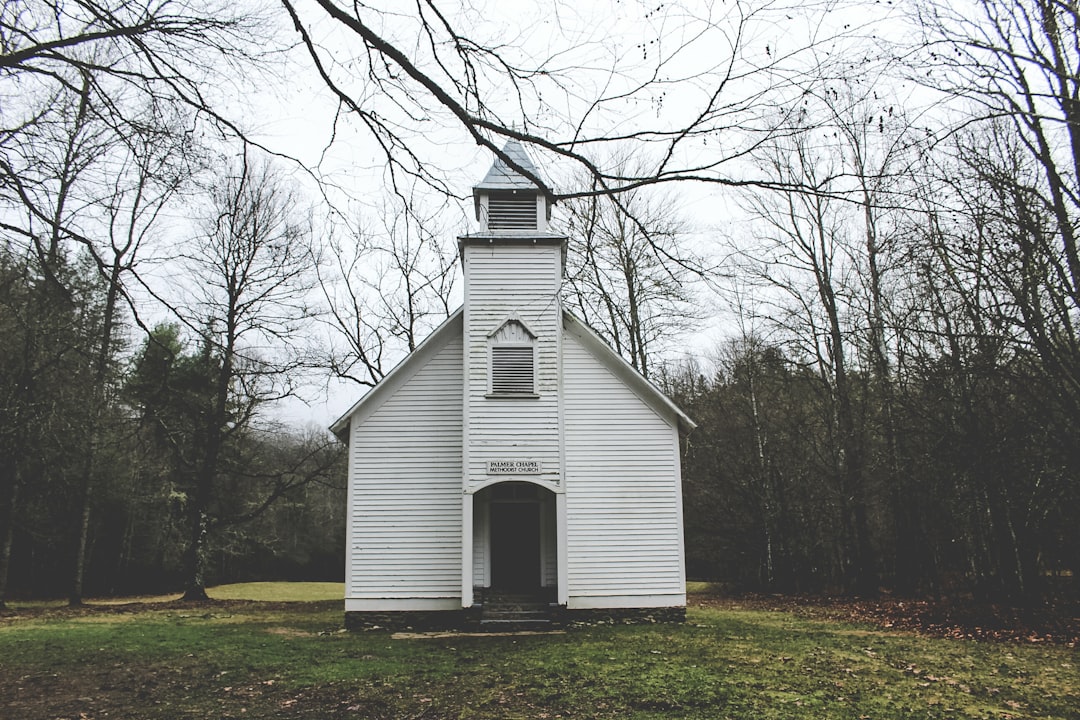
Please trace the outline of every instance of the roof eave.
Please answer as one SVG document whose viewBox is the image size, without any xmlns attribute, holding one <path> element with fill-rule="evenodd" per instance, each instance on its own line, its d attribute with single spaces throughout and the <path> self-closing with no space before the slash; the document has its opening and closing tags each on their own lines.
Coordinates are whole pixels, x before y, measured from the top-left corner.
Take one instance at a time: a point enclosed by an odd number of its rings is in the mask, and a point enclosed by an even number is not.
<svg viewBox="0 0 1080 720">
<path fill-rule="evenodd" d="M 329 427 L 330 431 L 344 443 L 348 445 L 349 430 L 352 418 L 360 409 L 380 399 L 395 382 L 398 377 L 407 373 L 416 363 L 420 363 L 428 355 L 428 351 L 440 344 L 448 330 L 463 313 L 463 308 L 459 308 L 437 327 L 411 352 L 399 361 L 392 370 L 383 377 Z"/>
<path fill-rule="evenodd" d="M 656 409 L 661 409 L 674 418 L 681 431 L 688 433 L 698 426 L 695 422 L 665 394 L 620 355 L 612 349 L 604 339 L 588 324 L 568 311 L 564 311 L 564 328 L 567 322 L 580 338 L 584 339 L 595 352 L 608 361 L 609 368 L 628 384 L 641 397 Z"/>
</svg>

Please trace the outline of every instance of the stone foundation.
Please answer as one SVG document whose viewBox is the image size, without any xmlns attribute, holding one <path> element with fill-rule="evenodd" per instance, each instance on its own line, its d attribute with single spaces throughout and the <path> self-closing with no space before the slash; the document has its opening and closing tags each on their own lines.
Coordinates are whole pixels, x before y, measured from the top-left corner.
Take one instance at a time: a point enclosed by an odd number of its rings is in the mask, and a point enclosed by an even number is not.
<svg viewBox="0 0 1080 720">
<path fill-rule="evenodd" d="M 355 611 L 345 612 L 345 626 L 347 630 L 354 631 L 387 630 L 396 631 L 428 631 L 459 630 L 479 623 L 479 606 L 467 609 L 432 611 Z"/>
<path fill-rule="evenodd" d="M 476 630 L 480 628 L 482 606 L 477 605 L 467 609 L 436 611 L 354 611 L 345 613 L 345 628 L 352 631 L 388 630 L 395 631 L 437 631 Z M 551 610 L 551 627 L 569 627 L 608 624 L 629 624 L 684 623 L 686 618 L 686 607 L 585 609 L 569 610 L 560 606 L 553 606 Z"/>
<path fill-rule="evenodd" d="M 684 623 L 686 619 L 686 607 L 680 607 L 579 609 L 571 610 L 561 607 L 555 619 L 560 624 L 565 626 L 611 624 L 623 624 Z"/>
</svg>

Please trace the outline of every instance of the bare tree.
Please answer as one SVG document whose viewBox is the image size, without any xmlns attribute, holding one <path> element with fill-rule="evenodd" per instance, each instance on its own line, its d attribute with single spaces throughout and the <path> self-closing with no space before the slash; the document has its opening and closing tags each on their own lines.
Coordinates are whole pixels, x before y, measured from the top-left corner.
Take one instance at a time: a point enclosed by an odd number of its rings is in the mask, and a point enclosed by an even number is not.
<svg viewBox="0 0 1080 720">
<path fill-rule="evenodd" d="M 412 351 L 437 324 L 449 317 L 454 307 L 456 281 L 458 277 L 457 254 L 446 247 L 439 207 L 427 213 L 422 203 L 414 197 L 391 195 L 371 214 L 376 220 L 367 223 L 363 217 L 355 226 L 331 237 L 328 255 L 330 267 L 318 266 L 320 287 L 328 305 L 324 325 L 330 334 L 329 353 L 323 363 L 337 377 L 370 387 L 377 383 L 400 358 Z"/>
<path fill-rule="evenodd" d="M 726 376 L 738 404 L 738 408 L 750 430 L 752 442 L 752 460 L 740 479 L 759 510 L 762 540 L 761 575 L 765 587 L 775 588 L 778 579 L 785 580 L 787 573 L 777 567 L 789 554 L 787 546 L 790 528 L 784 528 L 783 519 L 786 513 L 784 495 L 785 475 L 783 466 L 775 457 L 773 430 L 770 426 L 763 389 L 771 368 L 783 364 L 783 358 L 757 332 L 753 326 L 754 311 L 746 306 L 753 301 L 736 287 L 732 298 L 740 333 L 721 349 L 719 367 Z"/>
<path fill-rule="evenodd" d="M 189 536 L 185 556 L 185 599 L 205 599 L 204 553 L 207 533 L 227 520 L 221 513 L 221 489 L 230 473 L 247 473 L 244 463 L 229 464 L 228 452 L 255 427 L 266 405 L 293 393 L 296 374 L 306 360 L 301 341 L 312 314 L 308 296 L 313 289 L 307 219 L 300 214 L 297 199 L 268 163 L 251 161 L 245 154 L 237 168 L 214 186 L 202 233 L 182 255 L 196 289 L 186 305 L 191 324 L 200 330 L 202 377 L 195 389 L 196 409 L 185 462 L 189 485 L 183 489 Z M 269 479 L 269 486 L 254 507 L 238 514 L 244 518 L 254 517 L 297 483 L 306 481 L 305 476 L 288 474 Z"/>
<path fill-rule="evenodd" d="M 70 351 L 86 361 L 77 384 L 85 393 L 75 404 L 79 411 L 59 414 L 68 418 L 67 447 L 78 449 L 77 470 L 59 457 L 50 458 L 53 475 L 66 477 L 73 495 L 82 497 L 82 518 L 78 525 L 71 595 L 72 604 L 80 603 L 86 541 L 88 536 L 94 467 L 111 388 L 115 386 L 116 376 L 114 335 L 129 299 L 128 285 L 138 248 L 180 182 L 179 169 L 186 160 L 183 135 L 152 114 L 129 109 L 129 118 L 142 120 L 124 137 L 103 120 L 94 103 L 101 99 L 91 92 L 90 76 L 84 72 L 77 92 L 59 95 L 58 101 L 71 101 L 51 108 L 49 119 L 25 128 L 17 145 L 10 148 L 5 159 L 20 166 L 4 225 L 12 244 L 9 250 L 24 247 L 40 280 L 34 290 L 43 314 L 58 301 L 79 316 L 78 347 Z M 38 323 L 30 322 L 23 327 L 31 335 L 37 332 Z"/>
<path fill-rule="evenodd" d="M 139 311 L 130 293 L 139 249 L 177 189 L 184 165 L 190 158 L 197 112 L 226 128 L 230 124 L 219 115 L 204 86 L 218 62 L 252 58 L 257 53 L 246 34 L 257 27 L 252 19 L 221 5 L 154 0 L 120 3 L 86 0 L 67 3 L 35 0 L 2 4 L 0 14 L 0 224 L 9 242 L 30 248 L 43 279 L 37 290 L 80 302 L 88 323 L 80 352 L 86 359 L 85 374 L 79 376 L 87 394 L 78 406 L 88 414 L 70 417 L 69 446 L 78 449 L 79 459 L 67 468 L 59 456 L 49 459 L 54 473 L 66 473 L 81 507 L 75 531 L 70 602 L 81 602 L 99 451 L 103 441 L 103 421 L 115 384 L 116 331 L 127 310 Z M 82 277 L 66 270 L 87 259 L 100 277 L 92 292 L 101 292 L 101 302 L 80 296 Z"/>
<path fill-rule="evenodd" d="M 116 363 L 116 335 L 126 306 L 134 302 L 130 285 L 136 284 L 140 251 L 161 232 L 162 216 L 190 179 L 192 154 L 183 133 L 170 126 L 148 123 L 139 133 L 119 140 L 107 151 L 106 171 L 111 178 L 111 188 L 105 196 L 96 200 L 91 215 L 101 214 L 100 228 L 105 238 L 92 237 L 92 248 L 99 270 L 104 276 L 104 297 L 89 375 L 89 422 L 74 432 L 80 440 L 82 459 L 78 483 L 82 499 L 69 604 L 81 605 L 92 509 L 95 502 L 95 466 L 105 438 L 104 428 L 107 406 L 115 403 L 118 378 Z"/>
<path fill-rule="evenodd" d="M 1074 3 L 1057 0 L 977 0 L 961 7 L 935 2 L 922 2 L 918 18 L 925 29 L 925 50 L 917 57 L 936 71 L 923 79 L 962 103 L 964 124 L 981 123 L 982 138 L 952 145 L 968 175 L 994 190 L 993 202 L 1002 210 L 992 218 L 1019 253 L 1013 256 L 1019 274 L 1001 278 L 1019 315 L 1025 339 L 1055 376 L 1062 389 L 1060 396 L 1073 420 L 1080 422 L 1080 344 L 1075 319 L 1080 310 L 1080 98 L 1080 11 Z"/>
<path fill-rule="evenodd" d="M 979 592 L 1021 600 L 1038 595 L 1045 583 L 1047 563 L 1075 564 L 1076 556 L 1057 541 L 1076 520 L 1061 508 L 1076 507 L 1075 435 L 1080 424 L 1080 262 L 1080 45 L 1080 12 L 1075 3 L 1056 0 L 974 0 L 960 5 L 928 1 L 919 3 L 917 18 L 923 29 L 913 60 L 919 64 L 918 81 L 941 93 L 953 111 L 954 123 L 943 131 L 933 159 L 937 177 L 924 202 L 929 222 L 922 224 L 927 254 L 918 261 L 926 278 L 930 329 L 921 339 L 926 346 L 941 345 L 941 363 L 949 368 L 953 401 L 957 407 L 954 432 L 961 438 L 979 438 L 978 449 L 952 471 L 972 510 L 957 537 L 969 550 Z M 1010 462 L 1022 452 L 1011 444 L 980 444 L 1000 427 L 1014 428 L 1028 407 L 1037 407 L 1038 449 L 1020 468 Z M 1008 417 L 999 417 L 989 401 L 1010 391 Z M 1007 456 L 997 446 L 1011 448 Z"/>
<path fill-rule="evenodd" d="M 1068 379 L 1069 367 L 1054 358 L 1068 347 L 1070 330 L 1059 328 L 1068 292 L 1045 253 L 1055 237 L 1055 219 L 1037 201 L 1040 172 L 1006 120 L 974 125 L 942 146 L 922 204 L 923 214 L 910 230 L 914 242 L 906 256 L 920 275 L 919 294 L 909 300 L 909 329 L 904 333 L 906 361 L 925 378 L 946 377 L 941 393 L 956 408 L 941 425 L 958 438 L 955 465 L 944 468 L 971 511 L 958 513 L 954 540 L 967 546 L 978 593 L 1022 602 L 1038 595 L 1044 582 L 1043 563 L 1063 555 L 1052 539 L 1059 524 L 1075 522 L 1061 511 L 1075 495 L 1075 461 L 1071 460 L 1076 430 L 1075 399 Z M 1036 453 L 1016 446 L 1024 432 L 1016 429 L 1040 424 Z M 1031 339 L 1033 330 L 1054 338 L 1055 355 Z M 1008 428 L 1008 442 L 1002 442 L 1000 428 Z"/>
<path fill-rule="evenodd" d="M 0 111 L 0 200 L 22 208 L 31 220 L 46 227 L 56 240 L 81 242 L 80 226 L 67 224 L 34 201 L 43 153 L 27 154 L 27 148 L 41 148 L 54 126 L 75 108 L 83 123 L 95 133 L 109 133 L 123 138 L 140 133 L 148 119 L 147 107 L 165 116 L 173 115 L 180 106 L 230 126 L 210 100 L 204 83 L 211 79 L 218 60 L 229 61 L 256 57 L 256 46 L 248 35 L 258 29 L 255 20 L 217 3 L 184 3 L 173 0 L 139 0 L 121 3 L 93 0 L 64 3 L 51 0 L 4 3 L 0 9 L 0 95 L 5 99 Z M 8 229 L 29 237 L 33 232 L 29 227 L 8 225 Z M 65 155 L 62 142 L 54 144 L 53 156 L 61 158 Z M 62 185 L 73 178 L 57 174 L 55 180 Z M 78 157 L 85 161 L 93 156 L 82 152 Z M 77 138 L 84 145 L 89 139 Z"/>
<path fill-rule="evenodd" d="M 700 312 L 695 308 L 691 282 L 705 271 L 703 262 L 685 246 L 686 227 L 671 196 L 654 193 L 649 187 L 623 193 L 618 201 L 606 196 L 590 196 L 566 200 L 558 206 L 569 238 L 567 278 L 564 288 L 568 304 L 638 370 L 647 377 L 660 349 L 689 327 Z"/>
<path fill-rule="evenodd" d="M 844 571 L 859 592 L 873 591 L 876 580 L 870 551 L 869 498 L 865 468 L 865 445 L 856 393 L 856 344 L 851 322 L 855 314 L 851 306 L 856 268 L 839 201 L 828 184 L 839 175 L 838 159 L 818 147 L 811 131 L 776 143 L 760 159 L 765 167 L 785 182 L 814 189 L 806 192 L 786 191 L 752 197 L 747 202 L 748 208 L 763 224 L 753 247 L 738 248 L 742 269 L 773 297 L 770 321 L 786 332 L 795 356 L 806 358 L 816 366 L 821 385 L 825 391 L 828 434 L 826 441 L 827 472 L 835 486 L 841 524 L 840 549 L 845 554 Z"/>
<path fill-rule="evenodd" d="M 815 132 L 840 160 L 838 177 L 830 180 L 828 190 L 854 204 L 848 223 L 851 229 L 850 258 L 858 271 L 852 275 L 862 299 L 852 299 L 853 312 L 862 315 L 851 322 L 857 334 L 855 348 L 865 355 L 869 376 L 866 416 L 871 441 L 866 452 L 867 471 L 881 478 L 888 491 L 892 513 L 894 576 L 898 592 L 912 593 L 923 564 L 919 523 L 907 474 L 901 466 L 895 387 L 897 327 L 892 308 L 893 295 L 902 291 L 900 287 L 917 281 L 901 267 L 900 232 L 910 216 L 910 200 L 920 183 L 915 174 L 924 145 L 901 98 L 893 93 L 886 74 L 866 75 L 830 84 L 815 99 L 822 119 Z M 854 240 L 857 232 L 862 233 L 861 243 Z"/>
<path fill-rule="evenodd" d="M 340 122 L 352 121 L 373 139 L 386 162 L 391 184 L 413 176 L 445 193 L 453 192 L 428 158 L 436 156 L 437 146 L 426 154 L 422 138 L 435 127 L 456 128 L 456 136 L 483 146 L 542 187 L 549 186 L 502 152 L 506 139 L 516 139 L 543 157 L 566 161 L 582 169 L 589 182 L 555 198 L 619 193 L 657 182 L 692 180 L 736 186 L 749 182 L 768 184 L 771 180 L 736 177 L 732 164 L 775 131 L 775 111 L 803 93 L 812 78 L 833 76 L 852 64 L 847 47 L 867 31 L 860 23 L 831 23 L 838 2 L 740 2 L 706 6 L 628 2 L 594 7 L 560 3 L 511 10 L 501 3 L 469 3 L 452 10 L 429 0 L 392 13 L 376 5 L 319 0 L 305 4 L 282 0 L 311 62 L 339 107 Z M 604 168 L 595 158 L 626 142 L 652 147 L 649 164 Z M 619 36 L 618 27 L 633 28 Z"/>
</svg>

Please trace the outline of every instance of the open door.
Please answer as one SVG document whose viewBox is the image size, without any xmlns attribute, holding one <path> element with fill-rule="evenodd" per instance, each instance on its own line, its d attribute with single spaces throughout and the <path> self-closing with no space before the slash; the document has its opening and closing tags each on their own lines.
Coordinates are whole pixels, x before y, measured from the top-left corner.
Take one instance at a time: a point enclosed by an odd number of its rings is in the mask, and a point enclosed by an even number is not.
<svg viewBox="0 0 1080 720">
<path fill-rule="evenodd" d="M 540 503 L 536 501 L 511 501 L 505 502 L 493 501 L 490 510 L 490 532 L 492 571 L 492 588 L 502 591 L 522 593 L 533 593 L 541 588 L 541 556 Z"/>
</svg>

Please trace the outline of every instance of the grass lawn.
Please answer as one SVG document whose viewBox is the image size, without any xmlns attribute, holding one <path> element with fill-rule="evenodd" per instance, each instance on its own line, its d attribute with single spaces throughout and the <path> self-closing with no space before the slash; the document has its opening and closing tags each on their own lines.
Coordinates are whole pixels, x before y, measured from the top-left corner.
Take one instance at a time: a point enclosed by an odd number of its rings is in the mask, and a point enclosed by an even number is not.
<svg viewBox="0 0 1080 720">
<path fill-rule="evenodd" d="M 344 583 L 324 582 L 307 582 L 299 583 L 277 582 L 248 582 L 207 588 L 208 595 L 214 600 L 242 600 L 280 602 L 299 602 L 343 599 L 344 595 Z M 87 599 L 87 604 L 92 607 L 126 605 L 134 603 L 160 603 L 177 601 L 181 596 L 180 592 L 167 595 L 97 598 Z M 63 608 L 67 606 L 67 600 L 57 600 L 13 601 L 8 604 L 17 611 L 21 609 L 32 611 Z M 704 588 L 707 583 L 698 583 Z"/>
<path fill-rule="evenodd" d="M 1080 659 L 1073 647 L 931 638 L 762 610 L 690 608 L 685 626 L 605 626 L 571 629 L 566 634 L 400 639 L 386 632 L 342 633 L 341 585 L 254 584 L 211 589 L 218 602 L 203 606 L 143 601 L 136 605 L 102 605 L 82 612 L 37 607 L 0 619 L 0 718 L 44 718 L 671 718 L 1080 718 Z"/>
</svg>

